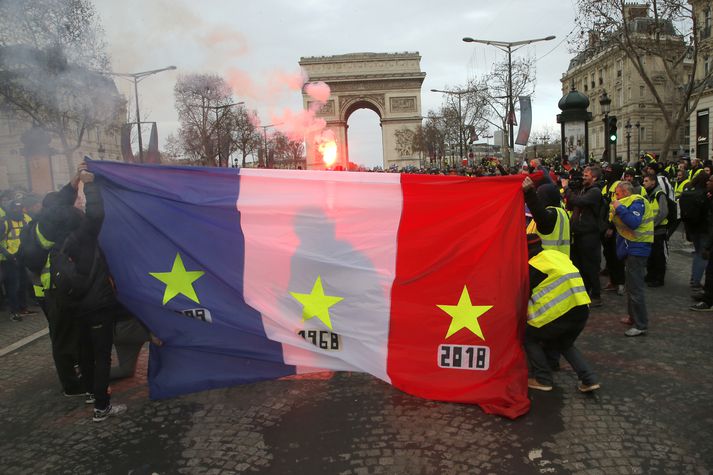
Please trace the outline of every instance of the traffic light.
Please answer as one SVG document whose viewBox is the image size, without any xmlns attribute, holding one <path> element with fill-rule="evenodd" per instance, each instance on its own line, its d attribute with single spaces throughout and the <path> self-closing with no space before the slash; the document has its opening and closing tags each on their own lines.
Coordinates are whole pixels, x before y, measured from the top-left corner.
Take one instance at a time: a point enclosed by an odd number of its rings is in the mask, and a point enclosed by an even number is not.
<svg viewBox="0 0 713 475">
<path fill-rule="evenodd" d="M 613 116 L 609 118 L 609 143 L 614 144 L 616 144 L 617 140 L 617 116 Z"/>
</svg>

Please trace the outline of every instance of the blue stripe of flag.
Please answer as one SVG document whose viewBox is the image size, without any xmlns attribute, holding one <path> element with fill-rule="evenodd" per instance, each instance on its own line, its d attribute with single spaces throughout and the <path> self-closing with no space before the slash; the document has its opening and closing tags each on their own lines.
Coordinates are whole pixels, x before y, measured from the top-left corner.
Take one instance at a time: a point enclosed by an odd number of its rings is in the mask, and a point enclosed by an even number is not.
<svg viewBox="0 0 713 475">
<path fill-rule="evenodd" d="M 104 201 L 105 215 L 100 241 L 117 285 L 119 298 L 126 307 L 143 321 L 165 344 L 162 348 L 151 347 L 149 370 L 150 398 L 166 398 L 186 393 L 281 377 L 295 373 L 295 367 L 284 364 L 281 345 L 268 339 L 259 313 L 243 300 L 244 240 L 237 208 L 240 180 L 236 169 L 136 165 L 114 162 L 90 162 L 90 170 L 97 174 Z M 163 305 L 162 301 L 166 285 L 148 273 L 170 271 L 178 252 L 187 271 L 205 271 L 193 284 L 199 304 L 180 294 Z M 213 323 L 184 316 L 181 312 L 193 309 L 208 309 Z"/>
</svg>

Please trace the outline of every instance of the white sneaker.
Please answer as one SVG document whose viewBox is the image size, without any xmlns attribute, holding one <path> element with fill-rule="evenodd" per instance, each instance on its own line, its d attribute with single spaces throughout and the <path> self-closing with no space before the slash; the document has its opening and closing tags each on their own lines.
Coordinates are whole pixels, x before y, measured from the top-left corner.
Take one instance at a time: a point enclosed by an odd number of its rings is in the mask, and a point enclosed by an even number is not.
<svg viewBox="0 0 713 475">
<path fill-rule="evenodd" d="M 635 337 L 639 336 L 646 335 L 646 330 L 642 330 L 638 329 L 635 327 L 631 327 L 623 334 L 628 337 Z"/>
<path fill-rule="evenodd" d="M 127 410 L 127 406 L 124 404 L 110 405 L 105 409 L 103 410 L 94 409 L 93 422 L 101 422 L 111 416 L 115 416 L 121 414 Z"/>
</svg>

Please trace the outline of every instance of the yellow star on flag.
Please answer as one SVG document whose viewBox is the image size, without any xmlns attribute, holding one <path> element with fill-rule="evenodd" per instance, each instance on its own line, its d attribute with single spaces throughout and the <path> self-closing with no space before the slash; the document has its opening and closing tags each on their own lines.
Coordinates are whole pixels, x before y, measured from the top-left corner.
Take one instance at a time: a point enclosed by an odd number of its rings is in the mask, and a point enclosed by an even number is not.
<svg viewBox="0 0 713 475">
<path fill-rule="evenodd" d="M 303 305 L 303 310 L 302 315 L 303 321 L 316 317 L 326 325 L 331 330 L 333 329 L 331 323 L 329 312 L 329 308 L 343 299 L 342 297 L 325 295 L 321 280 L 321 276 L 318 276 L 310 293 L 306 294 L 294 292 L 289 292 L 293 297 Z"/>
<path fill-rule="evenodd" d="M 166 287 L 163 298 L 163 306 L 178 294 L 182 294 L 196 303 L 200 303 L 192 284 L 206 272 L 202 271 L 187 271 L 181 258 L 180 253 L 177 253 L 172 268 L 170 272 L 166 272 L 148 273 L 153 277 L 166 284 Z"/>
<path fill-rule="evenodd" d="M 485 341 L 478 319 L 493 306 L 476 306 L 472 305 L 467 286 L 464 286 L 461 296 L 457 305 L 436 305 L 442 310 L 452 317 L 452 321 L 449 327 L 446 337 L 447 338 L 465 327 Z"/>
</svg>

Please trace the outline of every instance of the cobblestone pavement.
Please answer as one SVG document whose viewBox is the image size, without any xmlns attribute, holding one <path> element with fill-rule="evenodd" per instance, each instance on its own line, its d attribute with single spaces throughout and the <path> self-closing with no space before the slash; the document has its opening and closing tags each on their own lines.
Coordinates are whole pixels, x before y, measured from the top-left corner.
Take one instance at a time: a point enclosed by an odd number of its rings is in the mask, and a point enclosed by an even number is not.
<svg viewBox="0 0 713 475">
<path fill-rule="evenodd" d="M 713 313 L 689 312 L 688 274 L 691 254 L 675 241 L 666 286 L 647 293 L 651 320 L 649 336 L 630 339 L 623 336 L 624 297 L 606 294 L 603 308 L 594 309 L 578 345 L 600 375 L 603 387 L 594 396 L 577 393 L 575 375 L 566 365 L 556 376 L 557 387 L 550 393 L 532 393 L 532 412 L 515 421 L 485 414 L 475 406 L 432 402 L 411 397 L 367 375 L 352 373 L 324 373 L 305 378 L 274 381 L 200 393 L 163 401 L 147 400 L 145 350 L 137 376 L 113 386 L 113 400 L 129 404 L 128 413 L 100 424 L 90 422 L 90 409 L 80 401 L 61 396 L 52 366 L 47 335 L 0 359 L 0 472 L 5 473 L 132 473 L 137 474 L 312 473 L 586 473 L 590 474 L 707 473 L 713 470 L 713 360 L 710 340 L 713 333 Z M 14 326 L 0 317 L 3 347 L 11 338 L 26 336 L 43 324 L 39 315 Z M 15 335 L 23 327 L 28 334 Z"/>
</svg>

